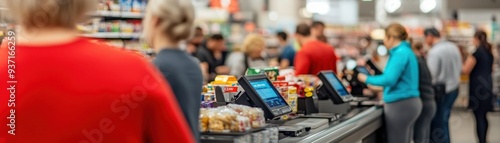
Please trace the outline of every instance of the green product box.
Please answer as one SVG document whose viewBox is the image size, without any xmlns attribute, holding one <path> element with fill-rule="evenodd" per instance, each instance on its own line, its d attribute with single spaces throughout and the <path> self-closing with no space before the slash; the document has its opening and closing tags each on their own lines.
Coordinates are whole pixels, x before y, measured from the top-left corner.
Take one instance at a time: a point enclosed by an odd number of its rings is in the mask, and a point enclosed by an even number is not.
<svg viewBox="0 0 500 143">
<path fill-rule="evenodd" d="M 276 81 L 279 74 L 279 69 L 276 67 L 268 67 L 264 68 L 248 68 L 246 72 L 246 75 L 254 75 L 261 74 L 265 73 L 271 81 Z"/>
</svg>

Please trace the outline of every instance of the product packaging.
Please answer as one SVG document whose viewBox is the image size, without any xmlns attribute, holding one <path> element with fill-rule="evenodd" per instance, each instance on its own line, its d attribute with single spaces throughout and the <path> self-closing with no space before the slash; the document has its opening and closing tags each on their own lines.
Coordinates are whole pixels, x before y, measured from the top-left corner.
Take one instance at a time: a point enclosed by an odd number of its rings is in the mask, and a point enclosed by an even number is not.
<svg viewBox="0 0 500 143">
<path fill-rule="evenodd" d="M 265 122 L 264 113 L 262 109 L 258 108 L 254 108 L 242 105 L 232 104 L 230 104 L 226 106 L 232 109 L 238 113 L 239 115 L 244 116 L 249 118 L 251 123 L 251 127 L 254 128 L 264 127 L 265 126 Z"/>
<path fill-rule="evenodd" d="M 132 0 L 120 0 L 120 5 L 122 13 L 123 12 L 131 12 L 132 10 Z"/>
<path fill-rule="evenodd" d="M 279 74 L 279 69 L 276 67 L 269 67 L 265 68 L 248 68 L 246 74 L 247 75 L 265 74 L 266 74 L 271 81 L 276 81 Z"/>
<path fill-rule="evenodd" d="M 298 100 L 297 89 L 295 86 L 289 86 L 288 89 L 288 100 L 287 100 L 289 105 L 292 109 L 293 114 L 294 113 L 297 113 L 298 107 L 298 102 L 297 104 Z"/>
<path fill-rule="evenodd" d="M 144 9 L 142 8 L 146 6 L 142 4 L 146 4 L 143 2 L 145 0 L 133 0 L 132 4 L 132 8 L 131 11 L 136 13 L 140 13 L 144 11 L 141 11 Z"/>
<path fill-rule="evenodd" d="M 280 94 L 285 100 L 288 99 L 288 92 L 289 82 L 286 82 L 284 78 L 284 76 L 278 76 L 278 80 L 272 82 L 273 84 L 280 93 Z"/>
</svg>

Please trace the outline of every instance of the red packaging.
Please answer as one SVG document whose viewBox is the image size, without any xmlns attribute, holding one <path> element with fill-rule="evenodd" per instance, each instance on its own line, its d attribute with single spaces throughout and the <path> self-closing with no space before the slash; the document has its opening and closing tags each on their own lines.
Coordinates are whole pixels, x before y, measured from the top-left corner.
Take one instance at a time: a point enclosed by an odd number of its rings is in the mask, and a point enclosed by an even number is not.
<svg viewBox="0 0 500 143">
<path fill-rule="evenodd" d="M 273 84 L 277 89 L 280 93 L 281 96 L 286 100 L 288 100 L 288 90 L 289 82 L 281 81 L 274 81 Z"/>
</svg>

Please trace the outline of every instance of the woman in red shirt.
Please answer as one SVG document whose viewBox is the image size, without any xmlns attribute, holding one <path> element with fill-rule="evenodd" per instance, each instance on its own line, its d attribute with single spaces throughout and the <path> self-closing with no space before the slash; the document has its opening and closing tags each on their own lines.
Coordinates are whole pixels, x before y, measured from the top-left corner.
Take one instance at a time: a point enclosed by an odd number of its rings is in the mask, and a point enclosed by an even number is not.
<svg viewBox="0 0 500 143">
<path fill-rule="evenodd" d="M 171 90 L 158 71 L 143 58 L 135 53 L 108 46 L 79 37 L 74 25 L 85 18 L 85 14 L 96 6 L 96 0 L 10 0 L 5 2 L 15 20 L 24 33 L 16 33 L 15 37 L 8 37 L 0 51 L 0 87 L 5 90 L 0 90 L 0 114 L 2 118 L 0 129 L 0 143 L 137 143 L 194 142 L 192 135 Z M 13 31 L 7 34 L 14 36 Z"/>
</svg>

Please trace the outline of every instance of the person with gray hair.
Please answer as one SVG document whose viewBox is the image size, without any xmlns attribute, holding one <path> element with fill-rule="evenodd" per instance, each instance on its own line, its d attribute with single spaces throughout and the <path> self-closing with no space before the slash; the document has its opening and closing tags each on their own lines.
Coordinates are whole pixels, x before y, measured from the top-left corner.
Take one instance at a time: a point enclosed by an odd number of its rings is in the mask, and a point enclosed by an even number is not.
<svg viewBox="0 0 500 143">
<path fill-rule="evenodd" d="M 171 86 L 178 102 L 190 127 L 195 138 L 199 143 L 199 127 L 200 95 L 202 91 L 203 81 L 203 77 L 199 62 L 192 56 L 179 48 L 179 41 L 188 39 L 191 35 L 193 28 L 195 15 L 194 8 L 191 1 L 179 0 L 149 0 L 144 22 L 144 31 L 145 39 L 157 52 L 157 56 L 153 62 L 159 69 Z"/>
<path fill-rule="evenodd" d="M 439 31 L 434 28 L 430 28 L 424 30 L 425 40 L 426 44 L 433 47 L 428 51 L 427 60 L 428 67 L 431 73 L 435 90 L 437 109 L 436 114 L 431 124 L 431 140 L 437 143 L 450 143 L 449 126 L 449 119 L 452 107 L 458 95 L 458 91 L 460 76 L 461 75 L 462 61 L 461 54 L 456 44 L 442 39 Z"/>
</svg>

